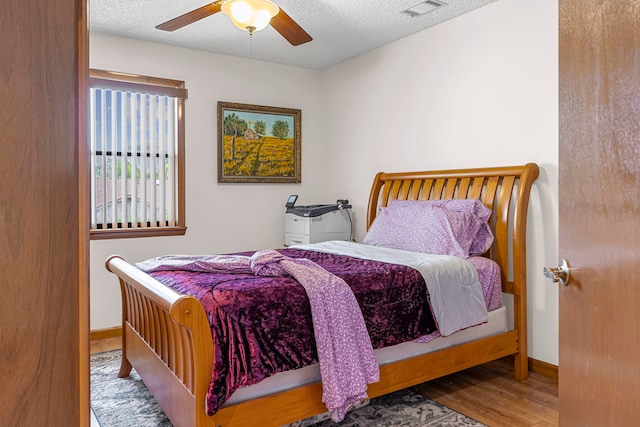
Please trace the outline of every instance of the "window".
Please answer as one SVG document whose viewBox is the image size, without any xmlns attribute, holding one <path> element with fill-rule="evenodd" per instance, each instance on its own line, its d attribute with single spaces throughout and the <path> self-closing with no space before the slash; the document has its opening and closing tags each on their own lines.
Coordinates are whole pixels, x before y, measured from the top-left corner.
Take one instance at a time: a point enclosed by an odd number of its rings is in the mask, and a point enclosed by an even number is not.
<svg viewBox="0 0 640 427">
<path fill-rule="evenodd" d="M 188 94 L 182 81 L 163 79 L 97 70 L 90 70 L 90 119 L 91 193 L 91 239 L 172 235 L 182 235 L 186 232 L 184 190 L 184 104 Z"/>
</svg>

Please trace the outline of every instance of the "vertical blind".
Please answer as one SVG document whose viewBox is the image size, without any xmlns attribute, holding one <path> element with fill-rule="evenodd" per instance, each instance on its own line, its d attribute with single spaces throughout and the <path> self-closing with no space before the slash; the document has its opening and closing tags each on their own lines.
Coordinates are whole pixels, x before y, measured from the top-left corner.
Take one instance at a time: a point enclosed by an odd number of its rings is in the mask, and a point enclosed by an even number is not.
<svg viewBox="0 0 640 427">
<path fill-rule="evenodd" d="M 91 180 L 91 229 L 166 227 L 175 226 L 177 219 L 177 194 L 176 190 L 178 98 L 166 95 L 134 92 L 109 88 L 91 87 L 90 92 L 90 124 Z"/>
</svg>

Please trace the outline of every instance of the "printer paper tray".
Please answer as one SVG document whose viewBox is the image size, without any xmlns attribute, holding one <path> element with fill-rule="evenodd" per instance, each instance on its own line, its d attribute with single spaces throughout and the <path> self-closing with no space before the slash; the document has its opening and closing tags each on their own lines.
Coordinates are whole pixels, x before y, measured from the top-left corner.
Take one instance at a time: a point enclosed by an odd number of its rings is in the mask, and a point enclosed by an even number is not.
<svg viewBox="0 0 640 427">
<path fill-rule="evenodd" d="M 311 243 L 309 240 L 309 235 L 305 234 L 298 234 L 286 233 L 285 236 L 285 246 L 288 246 L 302 244 L 307 244 Z"/>
</svg>

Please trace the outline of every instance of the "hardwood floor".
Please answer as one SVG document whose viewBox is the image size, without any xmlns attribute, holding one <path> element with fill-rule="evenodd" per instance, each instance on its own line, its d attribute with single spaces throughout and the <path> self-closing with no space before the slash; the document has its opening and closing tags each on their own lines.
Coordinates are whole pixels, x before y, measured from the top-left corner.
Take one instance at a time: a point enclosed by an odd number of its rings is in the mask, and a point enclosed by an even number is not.
<svg viewBox="0 0 640 427">
<path fill-rule="evenodd" d="M 117 337 L 113 338 L 108 338 L 96 340 L 90 340 L 90 353 L 93 354 L 122 348 L 122 344 L 121 337 Z"/>
<path fill-rule="evenodd" d="M 489 426 L 558 426 L 558 380 L 532 372 L 526 381 L 516 381 L 513 377 L 513 365 L 508 361 L 503 359 L 472 368 L 416 386 L 414 389 L 425 396 L 459 412 L 471 417 Z"/>
<path fill-rule="evenodd" d="M 513 365 L 505 359 L 492 362 L 416 386 L 411 388 L 425 396 L 459 412 L 475 419 L 491 427 L 533 426 L 544 427 L 558 425 L 558 380 L 531 372 L 528 380 L 520 382 L 513 379 Z M 91 341 L 91 354 L 121 348 L 121 338 L 108 338 Z"/>
</svg>

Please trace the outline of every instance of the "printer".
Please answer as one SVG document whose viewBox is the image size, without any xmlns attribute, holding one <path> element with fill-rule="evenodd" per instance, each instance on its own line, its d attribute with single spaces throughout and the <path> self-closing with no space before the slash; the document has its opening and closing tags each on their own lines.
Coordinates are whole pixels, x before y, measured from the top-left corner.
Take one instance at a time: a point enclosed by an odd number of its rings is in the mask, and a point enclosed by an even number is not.
<svg viewBox="0 0 640 427">
<path fill-rule="evenodd" d="M 348 200 L 338 200 L 337 204 L 328 204 L 301 206 L 291 206 L 287 205 L 285 216 L 285 246 L 314 243 L 331 240 L 344 240 L 349 241 L 351 238 L 351 219 L 348 210 L 352 206 L 348 204 Z"/>
</svg>

